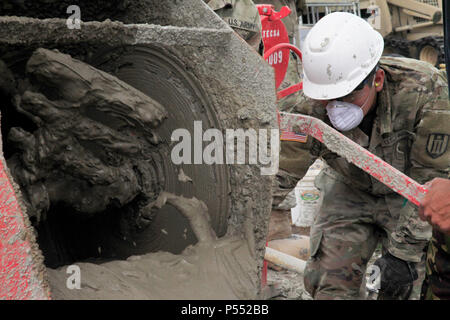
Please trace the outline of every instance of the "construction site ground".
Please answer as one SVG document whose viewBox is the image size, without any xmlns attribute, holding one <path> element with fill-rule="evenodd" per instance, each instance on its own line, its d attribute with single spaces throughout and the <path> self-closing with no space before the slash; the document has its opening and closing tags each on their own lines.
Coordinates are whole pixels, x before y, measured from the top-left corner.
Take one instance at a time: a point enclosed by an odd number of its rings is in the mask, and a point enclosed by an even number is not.
<svg viewBox="0 0 450 320">
<path fill-rule="evenodd" d="M 268 299 L 273 300 L 312 300 L 311 295 L 306 290 L 304 286 L 303 274 L 293 271 L 271 264 L 269 264 L 267 276 L 267 283 L 269 287 L 268 291 L 270 292 Z M 375 260 L 381 257 L 381 248 L 377 248 L 368 264 L 368 270 Z M 366 299 L 372 300 L 376 299 L 376 294 L 363 289 L 363 294 Z M 302 234 L 293 233 L 289 239 L 305 236 L 303 229 Z M 366 279 L 368 280 L 370 275 L 367 272 Z"/>
<path fill-rule="evenodd" d="M 267 276 L 267 283 L 270 288 L 272 295 L 269 299 L 278 300 L 312 300 L 310 294 L 305 290 L 303 278 L 303 274 L 293 271 L 271 264 L 269 264 Z M 302 233 L 294 233 L 287 239 L 295 239 L 307 235 L 309 236 L 309 228 L 305 228 L 299 231 Z"/>
</svg>

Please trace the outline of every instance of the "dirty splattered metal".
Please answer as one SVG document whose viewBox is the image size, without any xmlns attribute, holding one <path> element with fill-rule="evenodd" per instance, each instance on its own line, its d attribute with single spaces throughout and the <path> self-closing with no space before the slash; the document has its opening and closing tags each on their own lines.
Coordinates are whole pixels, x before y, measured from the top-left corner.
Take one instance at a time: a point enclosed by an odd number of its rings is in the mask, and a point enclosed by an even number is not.
<svg viewBox="0 0 450 320">
<path fill-rule="evenodd" d="M 5 170 L 4 159 L 1 159 L 0 164 L 0 269 L 0 300 L 5 299 L 23 300 L 24 299 L 50 299 L 50 294 L 47 286 L 45 285 L 43 277 L 42 263 L 37 255 L 34 243 L 34 236 L 32 236 L 29 224 L 26 219 L 28 218 L 20 206 L 14 189 Z"/>
</svg>

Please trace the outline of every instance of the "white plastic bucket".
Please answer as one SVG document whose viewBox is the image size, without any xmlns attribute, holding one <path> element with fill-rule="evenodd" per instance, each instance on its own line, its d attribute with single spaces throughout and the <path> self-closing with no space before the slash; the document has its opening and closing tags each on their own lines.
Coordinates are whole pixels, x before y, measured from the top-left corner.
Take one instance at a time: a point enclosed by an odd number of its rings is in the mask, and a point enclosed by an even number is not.
<svg viewBox="0 0 450 320">
<path fill-rule="evenodd" d="M 295 226 L 304 227 L 310 227 L 313 223 L 316 216 L 321 206 L 323 197 L 321 192 L 315 187 L 314 183 L 315 177 L 320 173 L 320 169 L 311 169 L 307 173 L 303 179 L 298 183 L 295 189 L 295 195 L 297 206 L 291 209 L 292 222 Z"/>
</svg>

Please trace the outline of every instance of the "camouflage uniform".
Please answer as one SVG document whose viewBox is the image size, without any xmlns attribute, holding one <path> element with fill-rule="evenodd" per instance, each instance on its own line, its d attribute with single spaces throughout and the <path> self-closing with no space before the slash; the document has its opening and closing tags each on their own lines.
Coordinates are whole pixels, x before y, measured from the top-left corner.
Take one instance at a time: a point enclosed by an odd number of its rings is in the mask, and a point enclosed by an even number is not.
<svg viewBox="0 0 450 320">
<path fill-rule="evenodd" d="M 405 261 L 420 262 L 424 249 L 431 234 L 431 227 L 419 219 L 416 207 L 355 166 L 329 150 L 317 140 L 309 138 L 305 143 L 281 141 L 280 168 L 301 177 L 305 174 L 309 165 L 319 156 L 328 165 L 316 179 L 316 186 L 323 191 L 324 197 L 322 207 L 311 230 L 311 256 L 305 271 L 305 288 L 317 299 L 343 298 L 348 299 L 358 298 L 359 292 L 366 266 L 379 240 L 389 253 Z M 445 73 L 439 71 L 427 63 L 405 58 L 383 57 L 379 62 L 386 75 L 383 89 L 377 96 L 376 109 L 367 115 L 360 126 L 344 134 L 420 183 L 424 183 L 435 177 L 447 177 L 449 173 L 450 150 L 447 146 L 449 134 L 450 109 Z M 331 126 L 322 102 L 310 100 L 302 96 L 294 111 L 321 119 Z"/>
<path fill-rule="evenodd" d="M 239 36 L 243 39 L 256 50 L 258 51 L 262 39 L 261 30 L 261 23 L 259 14 L 255 5 L 252 0 L 205 0 L 209 7 L 237 32 Z"/>
<path fill-rule="evenodd" d="M 426 278 L 422 288 L 422 299 L 433 300 L 445 299 L 450 300 L 450 236 L 442 233 L 436 230 L 433 230 L 433 236 L 428 248 L 426 266 Z"/>
</svg>

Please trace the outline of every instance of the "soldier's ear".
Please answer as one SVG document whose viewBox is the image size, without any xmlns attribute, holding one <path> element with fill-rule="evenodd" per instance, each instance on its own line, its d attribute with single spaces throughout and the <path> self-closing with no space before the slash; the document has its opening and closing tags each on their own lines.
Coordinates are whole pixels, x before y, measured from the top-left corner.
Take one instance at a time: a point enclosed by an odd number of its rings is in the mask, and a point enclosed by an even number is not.
<svg viewBox="0 0 450 320">
<path fill-rule="evenodd" d="M 380 92 L 383 88 L 385 76 L 385 73 L 383 69 L 378 69 L 375 74 L 374 84 L 375 86 L 376 92 Z"/>
</svg>

